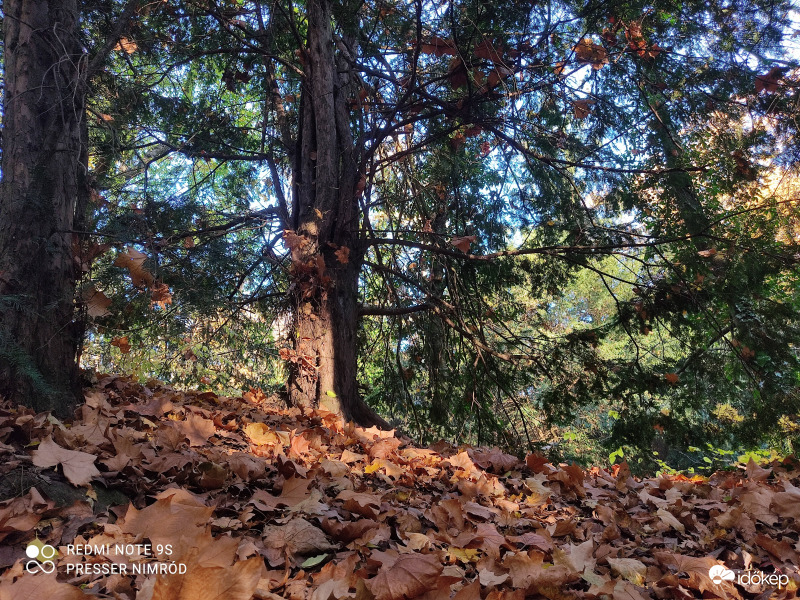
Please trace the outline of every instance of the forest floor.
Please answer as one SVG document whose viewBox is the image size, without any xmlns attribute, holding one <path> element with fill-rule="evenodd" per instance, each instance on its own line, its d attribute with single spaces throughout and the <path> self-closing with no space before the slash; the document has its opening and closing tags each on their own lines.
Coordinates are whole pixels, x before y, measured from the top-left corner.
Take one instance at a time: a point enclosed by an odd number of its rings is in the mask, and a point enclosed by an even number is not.
<svg viewBox="0 0 800 600">
<path fill-rule="evenodd" d="M 47 415 L 0 405 L 0 600 L 70 600 L 89 596 L 122 600 L 237 600 L 288 598 L 295 600 L 447 600 L 707 598 L 795 598 L 800 584 L 800 466 L 793 462 L 719 473 L 708 478 L 675 476 L 635 479 L 625 464 L 606 469 L 550 464 L 544 457 L 529 454 L 524 461 L 496 449 L 438 446 L 423 449 L 389 432 L 357 428 L 324 411 L 303 411 L 274 406 L 257 390 L 236 398 L 205 392 L 179 392 L 156 381 L 144 386 L 122 377 L 104 376 L 86 393 L 79 420 L 67 425 Z"/>
</svg>

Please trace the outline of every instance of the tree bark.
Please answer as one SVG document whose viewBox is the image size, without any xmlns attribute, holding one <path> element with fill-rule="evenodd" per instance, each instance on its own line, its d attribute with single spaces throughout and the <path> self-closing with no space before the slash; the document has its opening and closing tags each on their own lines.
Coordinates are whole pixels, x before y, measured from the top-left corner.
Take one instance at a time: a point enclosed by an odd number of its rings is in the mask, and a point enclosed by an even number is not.
<svg viewBox="0 0 800 600">
<path fill-rule="evenodd" d="M 337 59 L 332 26 L 332 3 L 328 0 L 311 0 L 307 3 L 308 37 L 304 85 L 301 98 L 300 123 L 293 168 L 293 238 L 286 238 L 292 250 L 291 284 L 290 291 L 293 314 L 292 350 L 285 353 L 290 369 L 288 384 L 289 402 L 295 406 L 323 407 L 363 426 L 390 427 L 359 396 L 357 383 L 358 281 L 363 252 L 360 248 L 358 228 L 358 197 L 363 189 L 358 171 L 347 100 L 353 84 L 348 75 L 349 65 Z"/>
<path fill-rule="evenodd" d="M 88 195 L 86 153 L 86 125 L 84 115 L 86 58 L 78 39 L 78 12 L 76 0 L 5 0 L 4 9 L 5 90 L 3 128 L 2 182 L 0 186 L 0 394 L 41 411 L 51 409 L 65 416 L 76 403 L 79 392 L 76 359 L 81 333 L 73 318 L 77 269 L 73 254 L 73 231 L 76 215 L 84 209 Z"/>
</svg>

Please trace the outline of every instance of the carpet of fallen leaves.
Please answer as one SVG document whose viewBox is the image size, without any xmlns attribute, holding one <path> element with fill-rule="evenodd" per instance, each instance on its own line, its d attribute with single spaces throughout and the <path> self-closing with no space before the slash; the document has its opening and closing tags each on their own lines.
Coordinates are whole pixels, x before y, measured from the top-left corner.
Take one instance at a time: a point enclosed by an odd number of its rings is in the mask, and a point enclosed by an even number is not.
<svg viewBox="0 0 800 600">
<path fill-rule="evenodd" d="M 45 478 L 66 480 L 84 496 L 69 506 L 60 506 L 34 486 L 0 504 L 0 600 L 103 598 L 123 600 L 237 600 L 288 598 L 295 600 L 402 600 L 464 600 L 702 598 L 793 598 L 797 595 L 800 509 L 799 467 L 789 462 L 702 477 L 633 478 L 626 464 L 607 469 L 550 464 L 544 457 L 530 453 L 524 461 L 496 449 L 438 446 L 423 449 L 391 433 L 344 424 L 332 413 L 280 408 L 255 390 L 236 398 L 198 392 L 179 392 L 156 381 L 142 386 L 128 378 L 104 376 L 87 392 L 77 420 L 67 426 L 48 414 L 0 406 L 0 476 L 26 471 Z M 787 576 L 781 586 L 710 580 L 709 569 L 715 565 Z M 26 546 L 35 538 L 58 549 L 52 574 L 26 572 Z M 131 503 L 104 509 L 97 501 L 97 483 L 124 493 Z M 183 574 L 133 574 L 133 566 L 183 565 Z M 74 553 L 75 547 L 138 544 L 124 553 Z"/>
</svg>

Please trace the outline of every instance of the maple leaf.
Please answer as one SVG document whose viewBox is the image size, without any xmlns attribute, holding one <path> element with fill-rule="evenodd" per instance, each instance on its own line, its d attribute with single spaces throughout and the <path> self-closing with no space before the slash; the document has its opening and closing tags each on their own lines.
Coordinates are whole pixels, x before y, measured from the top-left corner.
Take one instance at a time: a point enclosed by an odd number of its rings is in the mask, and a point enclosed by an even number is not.
<svg viewBox="0 0 800 600">
<path fill-rule="evenodd" d="M 788 482 L 784 482 L 784 491 L 775 493 L 770 507 L 773 512 L 778 515 L 785 518 L 790 517 L 794 518 L 796 521 L 800 521 L 800 489 Z"/>
<path fill-rule="evenodd" d="M 82 295 L 87 307 L 87 313 L 90 317 L 99 318 L 110 315 L 112 313 L 107 308 L 112 304 L 112 300 L 105 296 L 103 292 L 97 290 L 94 285 L 91 285 L 85 289 Z"/>
<path fill-rule="evenodd" d="M 589 99 L 572 100 L 571 102 L 575 118 L 581 120 L 587 117 L 591 114 L 591 107 L 595 102 L 595 100 Z"/>
<path fill-rule="evenodd" d="M 15 498 L 5 503 L 5 506 L 0 505 L 0 541 L 14 532 L 27 532 L 32 530 L 41 519 L 44 512 L 52 508 L 54 503 L 50 501 L 46 501 L 34 487 L 24 496 Z"/>
<path fill-rule="evenodd" d="M 73 585 L 57 581 L 57 574 L 54 570 L 51 574 L 40 573 L 34 576 L 23 576 L 12 582 L 8 580 L 0 581 L 0 600 L 85 600 L 90 597 L 79 588 Z"/>
<path fill-rule="evenodd" d="M 263 567 L 263 558 L 254 557 L 231 566 L 221 567 L 211 567 L 194 565 L 187 567 L 186 574 L 159 577 L 153 589 L 152 600 L 251 600 L 257 588 Z"/>
<path fill-rule="evenodd" d="M 186 420 L 173 422 L 173 426 L 185 436 L 189 441 L 191 446 L 201 446 L 207 442 L 210 437 L 216 433 L 216 428 L 212 420 L 200 416 L 193 413 L 187 415 Z"/>
<path fill-rule="evenodd" d="M 337 548 L 329 542 L 323 531 L 303 518 L 294 518 L 284 525 L 268 526 L 264 529 L 264 540 L 265 547 L 277 552 L 272 553 L 281 557 L 285 551 L 289 556 L 297 555 L 306 555 L 323 551 L 335 550 Z"/>
<path fill-rule="evenodd" d="M 647 568 L 645 564 L 636 559 L 628 558 L 614 558 L 608 557 L 607 561 L 613 572 L 634 584 L 640 586 L 644 585 Z"/>
<path fill-rule="evenodd" d="M 625 32 L 626 38 L 628 41 L 628 47 L 634 52 L 641 57 L 645 57 L 647 50 L 647 44 L 642 34 L 641 23 L 633 22 L 628 25 Z"/>
<path fill-rule="evenodd" d="M 335 499 L 344 501 L 343 507 L 344 509 L 359 515 L 370 518 L 376 518 L 382 501 L 380 496 L 373 494 L 355 492 L 351 490 L 343 490 Z"/>
<path fill-rule="evenodd" d="M 213 507 L 208 507 L 197 497 L 183 489 L 168 489 L 156 496 L 157 502 L 139 511 L 131 503 L 125 515 L 118 523 L 121 531 L 148 538 L 154 544 L 172 544 L 184 537 L 190 540 L 201 535 L 213 512 Z M 177 554 L 173 559 L 178 560 Z"/>
<path fill-rule="evenodd" d="M 122 337 L 117 337 L 112 339 L 110 343 L 111 347 L 112 346 L 118 347 L 123 354 L 128 354 L 131 350 L 131 346 L 129 342 L 129 338 L 126 336 Z"/>
<path fill-rule="evenodd" d="M 420 45 L 420 51 L 424 54 L 432 54 L 438 57 L 440 57 L 446 54 L 453 56 L 457 55 L 457 50 L 455 44 L 452 40 L 446 40 L 434 35 L 429 41 L 425 42 Z"/>
<path fill-rule="evenodd" d="M 473 235 L 467 236 L 455 237 L 450 240 L 450 244 L 454 246 L 463 252 L 468 253 L 470 249 L 471 244 L 477 240 L 477 236 Z"/>
<path fill-rule="evenodd" d="M 755 90 L 757 94 L 763 91 L 770 93 L 778 90 L 780 81 L 789 69 L 785 67 L 773 67 L 767 74 L 756 77 L 755 84 Z"/>
<path fill-rule="evenodd" d="M 131 278 L 133 285 L 138 288 L 149 287 L 154 283 L 155 279 L 153 275 L 143 266 L 147 258 L 147 255 L 133 248 L 127 248 L 124 252 L 120 253 L 116 258 L 113 265 L 127 269 Z"/>
<path fill-rule="evenodd" d="M 47 468 L 61 465 L 65 476 L 72 485 L 81 486 L 88 485 L 92 478 L 101 475 L 94 464 L 96 457 L 88 453 L 65 449 L 54 442 L 51 436 L 47 436 L 32 453 L 33 464 L 40 467 Z"/>
<path fill-rule="evenodd" d="M 421 595 L 427 590 L 436 588 L 436 583 L 443 569 L 441 563 L 433 555 L 419 554 L 403 554 L 393 562 L 383 564 L 375 578 L 365 581 L 365 585 L 374 596 L 376 600 L 391 600 L 412 599 Z"/>
<path fill-rule="evenodd" d="M 243 429 L 244 432 L 252 442 L 258 445 L 269 445 L 278 444 L 280 440 L 276 432 L 264 423 L 248 423 Z"/>
<path fill-rule="evenodd" d="M 159 283 L 161 284 L 154 285 L 151 291 L 151 302 L 158 305 L 162 308 L 165 308 L 167 304 L 172 304 L 172 296 L 168 285 L 164 283 Z"/>
<path fill-rule="evenodd" d="M 494 63 L 503 63 L 502 48 L 498 45 L 494 44 L 488 40 L 484 40 L 476 45 L 474 51 L 474 55 L 478 58 L 492 61 Z"/>
<path fill-rule="evenodd" d="M 296 477 L 290 477 L 284 483 L 280 496 L 276 497 L 262 490 L 257 490 L 253 495 L 250 501 L 259 509 L 272 511 L 281 506 L 292 507 L 308 499 L 311 495 L 309 488 L 312 480 Z"/>
<path fill-rule="evenodd" d="M 599 70 L 609 62 L 607 52 L 603 46 L 595 43 L 584 37 L 574 48 L 575 53 L 579 63 L 586 64 L 590 64 L 594 70 Z"/>
</svg>

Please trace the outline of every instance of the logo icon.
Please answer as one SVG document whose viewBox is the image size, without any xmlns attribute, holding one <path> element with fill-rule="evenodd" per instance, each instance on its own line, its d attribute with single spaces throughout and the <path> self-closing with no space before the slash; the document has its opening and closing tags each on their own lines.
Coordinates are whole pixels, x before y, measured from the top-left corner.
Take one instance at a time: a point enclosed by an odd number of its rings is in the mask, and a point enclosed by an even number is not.
<svg viewBox="0 0 800 600">
<path fill-rule="evenodd" d="M 735 577 L 735 573 L 731 570 L 722 565 L 713 565 L 709 571 L 709 576 L 714 584 L 718 585 L 725 581 L 734 581 Z"/>
<path fill-rule="evenodd" d="M 55 563 L 52 559 L 56 556 L 57 552 L 56 548 L 48 544 L 42 544 L 38 539 L 28 545 L 26 549 L 26 554 L 30 560 L 26 563 L 25 568 L 28 573 L 34 574 L 40 571 L 47 574 L 52 573 L 56 567 Z"/>
</svg>

